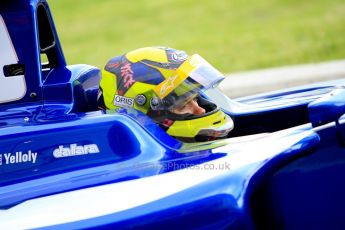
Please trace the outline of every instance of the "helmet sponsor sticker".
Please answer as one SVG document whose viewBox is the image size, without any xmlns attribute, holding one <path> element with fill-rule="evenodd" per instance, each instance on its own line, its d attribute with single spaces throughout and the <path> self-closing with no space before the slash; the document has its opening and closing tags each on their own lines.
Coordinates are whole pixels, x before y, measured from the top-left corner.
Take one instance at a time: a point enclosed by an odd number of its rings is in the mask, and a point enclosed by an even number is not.
<svg viewBox="0 0 345 230">
<path fill-rule="evenodd" d="M 124 82 L 124 87 L 128 89 L 129 87 L 135 83 L 134 76 L 134 74 L 130 63 L 128 62 L 127 62 L 120 68 L 121 72 L 121 77 L 123 78 Z"/>
<path fill-rule="evenodd" d="M 192 71 L 194 71 L 200 64 L 200 60 L 193 56 L 188 59 L 176 69 L 176 75 L 173 75 L 169 77 L 154 88 L 154 91 L 159 98 L 162 99 L 164 98 L 176 88 L 184 81 L 185 81 Z"/>
<path fill-rule="evenodd" d="M 23 151 L 18 151 L 14 153 L 6 153 L 0 154 L 0 165 L 7 165 L 23 163 L 30 163 L 35 164 L 37 159 L 37 152 L 32 152 L 30 149 L 27 153 L 21 152 Z"/>
<path fill-rule="evenodd" d="M 170 93 L 184 81 L 188 76 L 189 75 L 184 76 L 176 75 L 172 75 L 158 85 L 154 88 L 154 91 L 159 98 L 162 99 L 164 98 Z"/>
<path fill-rule="evenodd" d="M 173 76 L 171 76 L 164 82 L 160 88 L 159 95 L 165 96 L 167 93 L 167 91 L 171 92 L 171 89 L 174 89 L 174 82 L 177 77 L 177 75 Z"/>
<path fill-rule="evenodd" d="M 133 107 L 134 105 L 134 99 L 119 95 L 115 95 L 114 100 L 114 104 L 115 106 L 126 107 Z"/>
<path fill-rule="evenodd" d="M 165 48 L 167 53 L 168 61 L 171 62 L 175 63 L 180 64 L 188 58 L 188 56 L 186 52 L 181 50 L 177 50 L 169 48 Z"/>
<path fill-rule="evenodd" d="M 53 151 L 53 156 L 56 158 L 60 158 L 76 156 L 83 155 L 91 154 L 95 154 L 100 152 L 98 146 L 95 144 L 80 145 L 74 144 L 70 144 L 70 146 L 66 147 L 63 145 L 61 145 Z"/>
</svg>

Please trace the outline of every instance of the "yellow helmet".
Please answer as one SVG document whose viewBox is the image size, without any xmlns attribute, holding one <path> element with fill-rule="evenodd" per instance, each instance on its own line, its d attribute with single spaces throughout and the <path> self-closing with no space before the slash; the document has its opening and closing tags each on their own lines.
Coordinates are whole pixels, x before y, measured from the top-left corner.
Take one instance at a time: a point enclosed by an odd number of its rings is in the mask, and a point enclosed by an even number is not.
<svg viewBox="0 0 345 230">
<path fill-rule="evenodd" d="M 204 141 L 226 136 L 233 127 L 232 119 L 224 113 L 218 106 L 199 95 L 202 91 L 215 86 L 224 79 L 223 75 L 199 55 L 188 56 L 186 52 L 164 47 L 146 47 L 129 52 L 121 56 L 117 56 L 109 61 L 102 71 L 101 89 L 102 95 L 101 103 L 106 109 L 133 108 L 145 114 L 158 124 L 170 135 L 183 141 Z M 192 100 L 196 100 L 199 106 L 204 109 L 204 113 L 200 114 L 177 114 L 172 111 L 181 108 Z"/>
</svg>

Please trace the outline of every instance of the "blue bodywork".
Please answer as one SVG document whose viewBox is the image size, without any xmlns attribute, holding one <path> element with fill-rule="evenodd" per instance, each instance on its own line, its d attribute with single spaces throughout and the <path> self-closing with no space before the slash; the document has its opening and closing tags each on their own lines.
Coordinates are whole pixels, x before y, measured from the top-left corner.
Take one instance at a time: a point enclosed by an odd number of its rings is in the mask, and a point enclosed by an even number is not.
<svg viewBox="0 0 345 230">
<path fill-rule="evenodd" d="M 163 228 L 204 229 L 345 229 L 345 181 L 342 177 L 345 173 L 345 79 L 309 85 L 231 100 L 215 89 L 203 95 L 221 106 L 234 120 L 235 127 L 227 139 L 196 143 L 183 143 L 169 136 L 146 116 L 136 111 L 124 110 L 117 112 L 98 110 L 97 105 L 97 96 L 101 74 L 98 68 L 87 65 L 67 66 L 47 2 L 43 0 L 5 0 L 0 3 L 1 29 L 0 41 L 1 59 L 0 90 L 10 95 L 0 99 L 0 229 L 51 229 L 112 228 L 129 229 L 136 228 L 159 229 Z M 11 84 L 12 79 L 20 83 L 20 87 L 7 90 L 4 84 Z M 14 91 L 21 89 L 24 94 L 19 98 Z"/>
</svg>

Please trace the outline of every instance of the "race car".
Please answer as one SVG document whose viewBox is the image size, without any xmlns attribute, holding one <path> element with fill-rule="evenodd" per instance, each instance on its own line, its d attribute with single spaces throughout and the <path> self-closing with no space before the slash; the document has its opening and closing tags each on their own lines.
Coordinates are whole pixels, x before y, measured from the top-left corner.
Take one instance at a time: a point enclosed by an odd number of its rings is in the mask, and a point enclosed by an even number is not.
<svg viewBox="0 0 345 230">
<path fill-rule="evenodd" d="M 140 122 L 149 120 L 145 114 L 112 113 L 98 108 L 98 96 L 101 73 L 99 68 L 89 65 L 67 65 L 48 4 L 45 0 L 5 0 L 0 3 L 0 165 L 0 229 L 91 229 L 95 228 L 114 229 L 158 229 L 162 228 L 197 229 L 345 229 L 345 181 L 342 177 L 345 173 L 344 147 L 345 139 L 344 115 L 345 111 L 345 79 L 319 83 L 235 99 L 231 99 L 215 87 L 206 91 L 201 95 L 217 104 L 234 122 L 234 128 L 226 138 L 203 142 L 187 143 L 170 136 L 154 122 Z"/>
</svg>

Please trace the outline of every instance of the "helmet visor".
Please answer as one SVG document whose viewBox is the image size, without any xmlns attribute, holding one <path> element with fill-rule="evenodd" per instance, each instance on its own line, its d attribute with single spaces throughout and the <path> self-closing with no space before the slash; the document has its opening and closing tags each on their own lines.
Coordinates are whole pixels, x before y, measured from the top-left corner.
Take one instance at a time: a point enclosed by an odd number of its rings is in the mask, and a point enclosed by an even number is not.
<svg viewBox="0 0 345 230">
<path fill-rule="evenodd" d="M 198 95 L 203 91 L 216 86 L 224 79 L 224 75 L 221 73 L 199 55 L 195 54 L 190 57 L 176 70 L 176 74 L 171 76 L 154 88 L 154 91 L 158 98 L 159 104 L 158 109 L 171 109 L 179 107 L 184 105 L 194 98 Z"/>
</svg>

